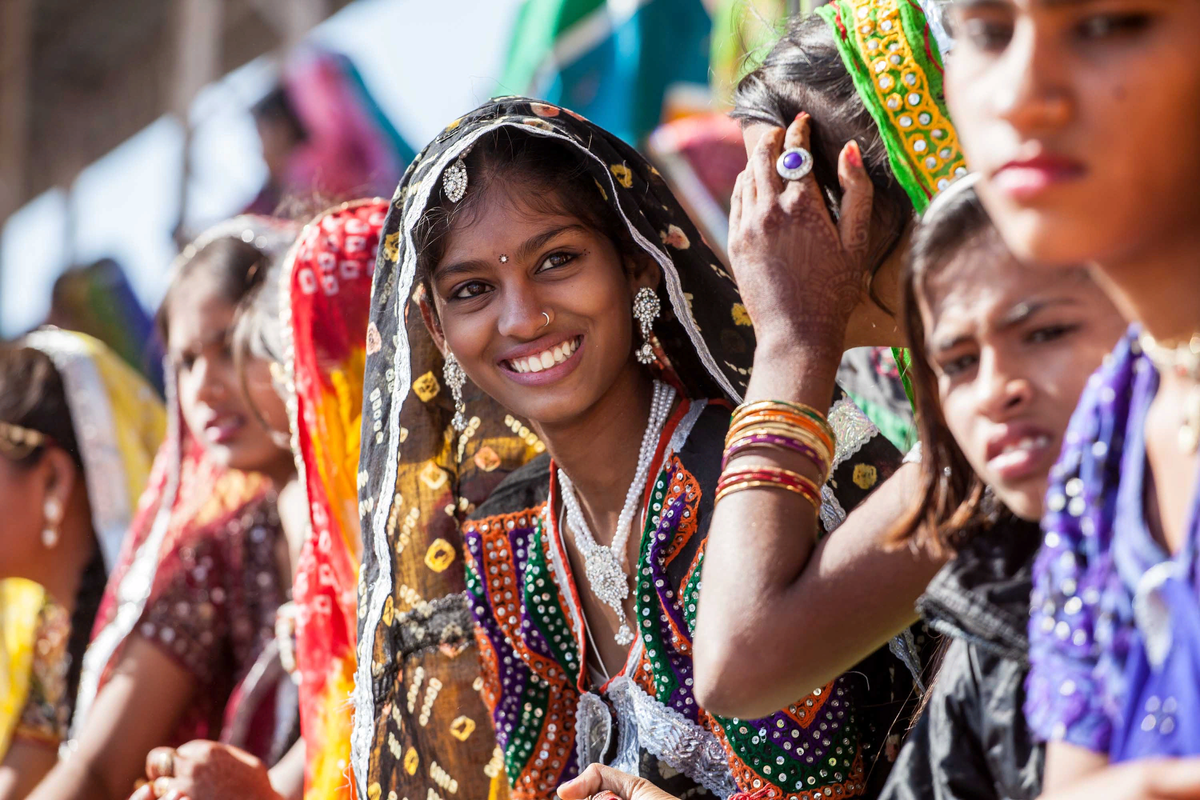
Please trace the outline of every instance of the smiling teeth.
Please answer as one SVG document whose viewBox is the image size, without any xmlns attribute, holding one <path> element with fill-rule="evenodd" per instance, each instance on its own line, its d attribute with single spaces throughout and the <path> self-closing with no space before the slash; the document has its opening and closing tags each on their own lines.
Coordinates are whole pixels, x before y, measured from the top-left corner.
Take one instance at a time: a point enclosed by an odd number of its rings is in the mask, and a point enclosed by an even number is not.
<svg viewBox="0 0 1200 800">
<path fill-rule="evenodd" d="M 1007 445 L 1002 451 L 1001 455 L 1006 455 L 1021 450 L 1029 450 L 1047 446 L 1050 442 L 1050 437 L 1046 435 L 1040 435 L 1035 437 L 1027 437 L 1017 442 Z"/>
<path fill-rule="evenodd" d="M 509 364 L 514 371 L 520 373 L 536 373 L 550 368 L 568 359 L 576 350 L 579 344 L 579 336 L 536 354 L 522 358 L 510 360 Z"/>
</svg>

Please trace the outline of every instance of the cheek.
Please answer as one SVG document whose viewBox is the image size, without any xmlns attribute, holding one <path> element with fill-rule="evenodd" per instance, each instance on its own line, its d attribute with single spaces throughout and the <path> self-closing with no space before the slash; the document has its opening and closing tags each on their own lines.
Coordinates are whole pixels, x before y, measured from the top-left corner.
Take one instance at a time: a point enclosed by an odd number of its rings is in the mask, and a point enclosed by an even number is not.
<svg viewBox="0 0 1200 800">
<path fill-rule="evenodd" d="M 970 162 L 972 151 L 987 146 L 982 140 L 982 133 L 991 121 L 986 88 L 992 77 L 986 62 L 969 52 L 956 53 L 947 64 L 945 87 L 947 105 L 962 147 Z"/>
<path fill-rule="evenodd" d="M 185 421 L 191 426 L 198 414 L 200 405 L 199 397 L 201 383 L 195 374 L 180 369 L 177 379 L 177 391 L 180 408 Z"/>
<path fill-rule="evenodd" d="M 1089 120 L 1100 135 L 1095 140 L 1096 149 L 1104 148 L 1106 169 L 1111 171 L 1112 185 L 1121 189 L 1117 196 L 1128 200 L 1120 205 L 1128 209 L 1131 218 L 1144 225 L 1147 218 L 1176 216 L 1170 212 L 1177 209 L 1190 222 L 1199 203 L 1200 149 L 1196 147 L 1195 134 L 1200 119 L 1195 98 L 1200 95 L 1200 82 L 1190 56 L 1186 65 L 1162 66 L 1163 71 L 1131 70 L 1131 74 L 1112 74 L 1109 81 L 1100 80 L 1103 76 L 1092 76 L 1088 85 Z M 1163 81 L 1161 75 L 1186 75 L 1190 77 L 1174 81 Z M 1148 213 L 1147 198 L 1154 198 L 1155 213 Z M 1144 86 L 1157 87 L 1154 91 L 1138 90 Z"/>
<path fill-rule="evenodd" d="M 4 508 L 6 551 L 10 547 L 21 548 L 28 537 L 40 531 L 43 512 L 31 498 L 36 498 L 38 494 L 27 472 L 17 467 L 4 458 L 0 457 L 0 508 Z"/>
<path fill-rule="evenodd" d="M 250 400 L 271 430 L 276 431 L 287 432 L 289 428 L 285 403 L 276 389 L 270 373 L 270 365 L 256 358 L 246 366 L 246 390 Z"/>
<path fill-rule="evenodd" d="M 986 444 L 974 436 L 978 416 L 975 404 L 970 399 L 971 393 L 968 387 L 957 387 L 942 395 L 941 401 L 943 416 L 947 426 L 957 445 L 974 469 L 979 472 L 986 462 Z"/>
</svg>

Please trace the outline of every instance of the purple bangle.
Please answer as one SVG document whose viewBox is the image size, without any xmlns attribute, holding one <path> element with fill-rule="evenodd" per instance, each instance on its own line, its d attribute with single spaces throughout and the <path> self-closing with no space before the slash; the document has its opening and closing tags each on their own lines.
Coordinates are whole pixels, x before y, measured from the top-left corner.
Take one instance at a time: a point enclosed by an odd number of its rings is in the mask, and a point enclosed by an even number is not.
<svg viewBox="0 0 1200 800">
<path fill-rule="evenodd" d="M 815 449 L 793 438 L 776 434 L 758 433 L 748 435 L 735 441 L 726 449 L 722 463 L 722 471 L 726 467 L 730 459 L 742 451 L 762 446 L 775 447 L 790 450 L 804 456 L 812 461 L 823 473 L 826 468 L 825 462 Z"/>
</svg>

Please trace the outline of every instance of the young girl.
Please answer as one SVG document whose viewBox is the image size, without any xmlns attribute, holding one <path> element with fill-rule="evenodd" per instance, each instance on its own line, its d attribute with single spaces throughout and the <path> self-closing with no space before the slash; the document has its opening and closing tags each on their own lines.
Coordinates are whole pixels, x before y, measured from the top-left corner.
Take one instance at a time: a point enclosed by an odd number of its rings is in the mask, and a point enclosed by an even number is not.
<svg viewBox="0 0 1200 800">
<path fill-rule="evenodd" d="M 353 642 L 357 568 L 360 550 L 355 501 L 362 402 L 362 364 L 373 269 L 388 204 L 384 199 L 349 202 L 318 214 L 303 229 L 286 256 L 272 268 L 262 286 L 240 309 L 235 343 L 244 370 L 263 360 L 269 361 L 278 394 L 286 402 L 298 479 L 298 501 L 305 533 L 296 562 L 293 601 L 282 610 L 277 630 L 282 662 L 300 688 L 300 741 L 286 759 L 268 773 L 264 764 L 242 752 L 207 742 L 194 742 L 167 753 L 174 766 L 173 775 L 160 775 L 160 751 L 152 752 L 146 761 L 149 784 L 135 800 L 177 792 L 188 798 L 231 796 L 269 800 L 301 796 L 299 780 L 291 793 L 285 785 L 294 760 L 303 773 L 303 796 L 324 800 L 352 796 L 344 774 L 350 751 L 350 715 L 344 712 L 354 670 Z"/>
<path fill-rule="evenodd" d="M 923 444 L 919 500 L 898 531 L 898 540 L 938 552 L 951 550 L 955 557 L 930 585 L 917 605 L 923 616 L 949 643 L 921 718 L 900 757 L 884 794 L 889 798 L 972 797 L 1034 798 L 1040 793 L 1043 754 L 1021 716 L 1029 654 L 1026 631 L 1033 558 L 1041 539 L 1038 526 L 1047 484 L 1072 412 L 1085 383 L 1124 328 L 1119 314 L 1082 268 L 1050 271 L 1020 264 L 1007 252 L 969 185 L 935 201 L 914 238 L 912 267 L 906 282 L 905 315 L 913 359 L 911 369 Z"/>
<path fill-rule="evenodd" d="M 279 557 L 284 545 L 273 485 L 285 483 L 294 466 L 288 450 L 279 448 L 244 400 L 227 339 L 237 303 L 264 273 L 269 259 L 290 243 L 296 231 L 267 220 L 243 217 L 217 229 L 183 252 L 162 310 L 171 388 L 169 432 L 98 616 L 96 634 L 84 660 L 68 755 L 30 796 L 36 798 L 128 798 L 153 746 L 223 736 L 265 758 L 282 746 L 274 740 L 277 727 L 290 728 L 273 702 L 262 703 L 271 680 L 259 683 L 257 692 L 243 682 L 273 641 L 276 609 L 284 601 L 289 583 Z M 271 386 L 264 365 L 255 385 Z M 278 414 L 287 421 L 277 398 Z"/>
<path fill-rule="evenodd" d="M 893 312 L 900 307 L 899 280 L 917 215 L 965 166 L 941 98 L 941 69 L 935 32 L 914 0 L 838 0 L 809 17 L 794 20 L 760 66 L 739 84 L 734 114 L 741 120 L 750 160 L 738 183 L 730 223 L 730 260 L 759 342 L 747 397 L 818 404 L 847 346 L 905 344 Z M 803 527 L 803 499 L 753 490 L 729 498 L 715 513 L 709 548 L 710 561 L 697 624 L 697 692 L 703 704 L 728 715 L 757 716 L 848 668 L 918 618 L 910 602 L 880 603 L 878 597 L 916 598 L 945 561 L 925 549 L 888 549 L 890 532 L 909 504 L 918 469 L 909 464 L 820 542 Z M 782 450 L 760 450 L 735 456 L 768 468 L 804 469 L 805 457 Z"/>
<path fill-rule="evenodd" d="M 166 423 L 161 404 L 152 388 L 103 344 L 87 335 L 46 328 L 0 348 L 0 507 L 5 509 L 4 546 L 0 555 L 0 605 L 3 611 L 3 650 L 12 667 L 0 682 L 3 710 L 0 720 L 0 799 L 22 798 L 54 765 L 59 744 L 66 738 L 84 653 L 109 572 L 115 565 Z"/>
<path fill-rule="evenodd" d="M 864 794 L 882 738 L 912 684 L 900 685 L 906 669 L 887 652 L 759 721 L 728 719 L 707 714 L 693 696 L 692 634 L 709 518 L 718 492 L 737 492 L 752 478 L 722 472 L 722 444 L 754 350 L 753 335 L 733 285 L 654 170 L 630 147 L 566 110 L 519 97 L 491 102 L 454 124 L 429 147 L 398 192 L 377 274 L 369 349 L 367 389 L 373 420 L 364 422 L 365 528 L 372 558 L 366 559 L 357 716 L 375 751 L 354 765 L 367 795 L 447 790 L 463 779 L 422 759 L 423 728 L 439 729 L 441 679 L 405 663 L 397 681 L 395 653 L 412 637 L 429 638 L 411 626 L 375 633 L 410 592 L 392 579 L 394 551 L 439 572 L 459 559 L 454 543 L 423 528 L 463 512 L 467 594 L 434 610 L 454 620 L 473 619 L 484 668 L 479 690 L 488 706 L 505 771 L 515 797 L 546 798 L 588 763 L 608 762 L 686 796 L 769 790 L 786 797 Z M 838 401 L 829 415 L 807 408 L 803 421 L 777 408 L 781 428 L 803 430 L 823 469 L 835 468 L 824 503 L 819 478 L 794 482 L 810 498 L 805 525 L 815 531 L 822 506 L 852 507 L 895 466 L 895 452 L 852 405 Z M 487 473 L 514 454 L 536 457 L 483 498 L 457 495 L 452 476 L 464 463 Z M 465 740 L 489 720 L 463 715 L 450 723 Z M 417 725 L 396 725 L 391 707 L 421 709 Z M 422 782 L 385 783 L 398 761 Z M 397 484 L 400 461 L 421 465 L 416 481 Z M 445 360 L 445 389 L 437 378 L 442 366 L 427 344 L 431 336 Z M 416 290 L 427 332 L 409 304 Z M 830 408 L 833 374 L 821 405 Z M 737 419 L 756 424 L 744 408 Z"/>
<path fill-rule="evenodd" d="M 1042 754 L 1019 715 L 1027 666 L 1026 622 L 1032 561 L 1040 540 L 1037 524 L 1050 471 L 1079 393 L 1123 326 L 1113 306 L 1082 269 L 1054 272 L 1022 266 L 1005 250 L 968 181 L 934 201 L 914 236 L 911 267 L 904 279 L 903 313 L 913 355 L 911 372 L 925 449 L 916 499 L 894 534 L 899 541 L 954 556 L 917 603 L 923 617 L 949 641 L 922 715 L 888 780 L 885 797 L 1036 797 L 1040 790 Z M 655 800 L 655 796 L 606 770 L 596 770 L 559 792 L 566 800 L 578 800 L 604 789 Z M 914 598 L 877 593 L 878 602 L 912 604 Z"/>
<path fill-rule="evenodd" d="M 1200 240 L 1195 214 L 1200 157 L 1191 143 L 1200 120 L 1194 98 L 1200 89 L 1200 69 L 1193 59 L 1192 34 L 1200 24 L 1200 4 L 1088 0 L 1067 5 L 1018 0 L 991 3 L 953 3 L 950 19 L 960 36 L 947 78 L 948 95 L 969 156 L 983 176 L 980 194 L 1010 247 L 1017 253 L 1047 264 L 1090 262 L 1122 314 L 1138 322 L 1082 399 L 1047 501 L 1045 549 L 1035 572 L 1028 713 L 1034 731 L 1048 740 L 1046 789 L 1067 786 L 1111 762 L 1153 755 L 1199 755 L 1196 608 L 1196 444 L 1200 428 L 1200 367 L 1193 344 L 1200 327 L 1200 265 L 1195 257 Z M 1165 160 L 1138 158 L 1151 129 Z M 1144 213 L 1151 198 L 1158 212 Z"/>
</svg>

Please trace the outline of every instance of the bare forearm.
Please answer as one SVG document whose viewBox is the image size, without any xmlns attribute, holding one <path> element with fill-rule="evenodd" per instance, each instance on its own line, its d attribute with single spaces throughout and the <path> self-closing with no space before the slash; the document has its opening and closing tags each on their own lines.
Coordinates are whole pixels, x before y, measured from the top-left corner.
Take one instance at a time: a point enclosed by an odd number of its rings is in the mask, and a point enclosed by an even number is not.
<svg viewBox="0 0 1200 800">
<path fill-rule="evenodd" d="M 807 500 L 792 493 L 762 488 L 729 495 L 715 508 L 707 541 L 703 585 L 696 632 L 697 691 L 704 707 L 724 712 L 726 703 L 739 705 L 745 700 L 737 695 L 759 681 L 737 680 L 740 690 L 721 677 L 731 671 L 729 660 L 743 653 L 765 654 L 781 631 L 781 602 L 802 574 L 813 553 L 818 534 L 816 514 Z M 761 338 L 755 357 L 755 369 L 747 391 L 747 402 L 766 399 L 798 401 L 822 410 L 829 408 L 837 365 L 832 353 L 817 348 L 793 346 L 787 333 Z M 739 464 L 762 464 L 787 468 L 819 481 L 815 465 L 802 455 L 770 450 L 737 459 Z M 755 669 L 769 669 L 757 657 Z"/>
<path fill-rule="evenodd" d="M 917 468 L 908 464 L 878 489 L 832 534 L 814 548 L 816 520 L 781 493 L 745 492 L 740 507 L 720 509 L 738 514 L 717 532 L 718 517 L 710 533 L 696 635 L 696 681 L 699 700 L 709 711 L 751 719 L 781 708 L 847 670 L 917 619 L 913 605 L 942 562 L 908 550 L 894 550 L 885 544 L 893 524 L 909 503 Z"/>
<path fill-rule="evenodd" d="M 135 781 L 144 776 L 146 755 L 151 748 L 167 741 L 197 688 L 195 678 L 155 645 L 135 634 L 130 640 L 110 679 L 101 690 L 79 734 L 77 749 L 57 766 L 31 796 L 29 800 L 125 800 L 133 790 Z"/>
<path fill-rule="evenodd" d="M 57 765 L 28 797 L 28 800 L 125 800 L 126 795 L 110 791 L 101 778 L 90 771 L 86 762 L 80 759 L 70 758 Z"/>
<path fill-rule="evenodd" d="M 769 488 L 750 488 L 725 497 L 712 514 L 695 640 L 696 693 L 703 707 L 723 715 L 755 718 L 784 707 L 854 664 L 913 618 L 912 603 L 936 568 L 909 555 L 886 552 L 882 542 L 908 500 L 901 475 L 887 482 L 817 550 L 818 521 L 812 505 L 802 496 Z M 757 337 L 754 370 L 745 399 L 799 402 L 823 411 L 829 407 L 850 315 L 865 300 L 874 189 L 856 142 L 847 143 L 838 159 L 838 179 L 844 194 L 836 223 L 813 176 L 784 180 L 774 167 L 783 147 L 810 147 L 809 117 L 802 112 L 786 131 L 763 132 L 734 191 L 730 219 L 730 261 Z M 763 449 L 736 457 L 737 465 L 782 467 L 819 481 L 818 466 L 798 453 Z"/>
</svg>

